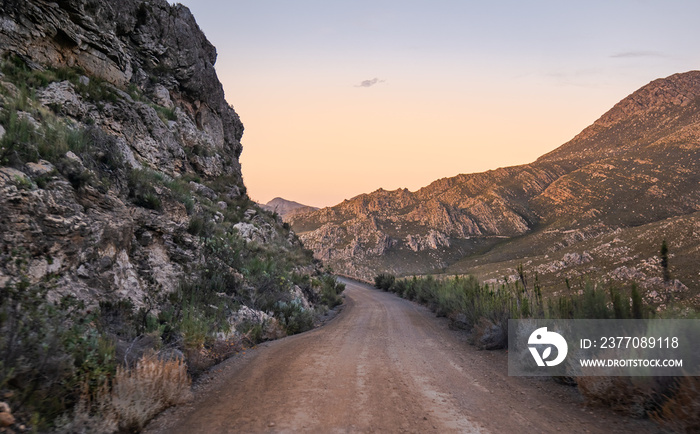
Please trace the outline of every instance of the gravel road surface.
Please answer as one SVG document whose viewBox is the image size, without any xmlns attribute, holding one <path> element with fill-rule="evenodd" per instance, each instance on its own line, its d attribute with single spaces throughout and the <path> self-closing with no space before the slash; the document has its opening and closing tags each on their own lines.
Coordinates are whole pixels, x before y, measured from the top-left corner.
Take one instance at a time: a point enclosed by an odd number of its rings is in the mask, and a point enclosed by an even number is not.
<svg viewBox="0 0 700 434">
<path fill-rule="evenodd" d="M 313 432 L 326 433 L 364 432 L 468 433 L 617 432 L 657 432 L 652 422 L 630 419 L 605 409 L 585 407 L 575 388 L 559 385 L 548 379 L 508 377 L 506 351 L 479 351 L 467 344 L 464 332 L 450 330 L 446 320 L 439 318 L 422 306 L 352 281 L 345 281 L 346 304 L 342 312 L 325 326 L 306 333 L 267 343 L 223 363 L 206 374 L 196 389 L 194 402 L 167 411 L 151 423 L 146 432 L 170 434 L 181 433 Z"/>
</svg>

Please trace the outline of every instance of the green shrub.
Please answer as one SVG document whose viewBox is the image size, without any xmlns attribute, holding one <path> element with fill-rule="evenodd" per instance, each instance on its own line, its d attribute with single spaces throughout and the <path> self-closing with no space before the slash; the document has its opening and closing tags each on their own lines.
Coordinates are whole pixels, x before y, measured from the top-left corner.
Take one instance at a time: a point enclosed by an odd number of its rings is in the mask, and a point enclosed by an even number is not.
<svg viewBox="0 0 700 434">
<path fill-rule="evenodd" d="M 596 287 L 594 283 L 588 281 L 583 284 L 582 293 L 547 300 L 547 317 L 561 319 L 627 319 L 634 318 L 639 319 L 648 318 L 654 314 L 651 307 L 644 304 L 636 285 L 632 285 L 629 291 L 610 286 L 607 291 Z"/>
<path fill-rule="evenodd" d="M 312 311 L 303 308 L 297 300 L 289 302 L 280 301 L 275 304 L 274 311 L 275 316 L 279 319 L 280 323 L 285 329 L 289 335 L 305 332 L 313 328 L 314 322 L 314 315 Z"/>
<path fill-rule="evenodd" d="M 391 288 L 395 281 L 395 276 L 390 274 L 383 273 L 383 274 L 376 275 L 374 279 L 376 289 L 381 289 L 387 292 Z"/>
<path fill-rule="evenodd" d="M 13 55 L 9 55 L 0 62 L 0 71 L 6 75 L 8 81 L 15 83 L 20 83 L 30 89 L 42 88 L 53 82 L 66 80 L 77 81 L 78 75 L 76 70 L 70 68 L 50 69 L 31 69 L 19 56 Z"/>
<path fill-rule="evenodd" d="M 211 220 L 206 219 L 200 215 L 196 215 L 191 217 L 188 225 L 187 232 L 195 236 L 208 237 L 212 236 L 214 232 L 214 225 Z"/>
<path fill-rule="evenodd" d="M 207 329 L 204 335 L 213 335 L 220 331 L 225 331 L 229 329 L 228 317 L 240 307 L 240 301 L 238 295 L 241 285 L 236 276 L 224 268 L 220 268 L 213 262 L 208 269 L 204 270 L 195 278 L 181 282 L 177 290 L 167 296 L 167 300 L 162 304 L 166 305 L 160 315 L 161 322 L 169 325 L 169 335 L 164 337 L 165 342 L 175 342 L 183 332 L 183 326 L 191 336 L 194 330 L 201 332 L 200 326 L 206 325 Z"/>
<path fill-rule="evenodd" d="M 339 295 L 345 290 L 345 285 L 336 281 L 335 276 L 327 275 L 321 276 L 321 303 L 332 309 L 341 304 L 342 304 L 342 299 Z"/>
<path fill-rule="evenodd" d="M 142 207 L 159 211 L 162 207 L 161 201 L 156 192 L 155 188 L 155 184 L 160 181 L 159 174 L 148 169 L 135 169 L 130 172 L 128 181 L 129 195 L 133 200 L 135 204 Z"/>
<path fill-rule="evenodd" d="M 174 179 L 164 181 L 164 186 L 168 188 L 173 198 L 178 201 L 184 204 L 188 215 L 192 215 L 195 207 L 195 204 L 191 190 L 185 177 Z"/>
<path fill-rule="evenodd" d="M 87 84 L 84 84 L 78 81 L 74 83 L 76 86 L 76 90 L 81 96 L 89 101 L 96 103 L 99 107 L 105 102 L 109 102 L 114 103 L 118 102 L 120 98 L 116 88 L 112 85 L 104 80 L 96 76 L 91 76 Z"/>
<path fill-rule="evenodd" d="M 237 331 L 242 334 L 249 343 L 253 345 L 257 344 L 263 341 L 263 325 L 259 323 L 255 322 L 244 321 L 237 326 Z"/>
<path fill-rule="evenodd" d="M 37 162 L 40 156 L 36 147 L 35 142 L 38 135 L 33 125 L 27 119 L 18 117 L 17 111 L 4 111 L 0 122 L 4 127 L 6 131 L 0 142 L 0 163 L 9 166 L 20 167 L 26 162 Z"/>
<path fill-rule="evenodd" d="M 31 285 L 24 279 L 16 283 L 5 287 L 0 293 L 0 388 L 12 391 L 10 403 L 16 416 L 28 421 L 32 414 L 40 414 L 39 428 L 48 426 L 53 420 L 75 404 L 78 400 L 84 387 L 94 391 L 115 373 L 114 346 L 111 340 L 100 334 L 94 325 L 97 318 L 94 313 L 85 313 L 85 307 L 73 298 L 67 297 L 56 303 L 47 302 L 48 287 L 44 285 Z"/>
<path fill-rule="evenodd" d="M 431 276 L 408 279 L 397 279 L 389 274 L 381 274 L 375 277 L 375 287 L 382 289 L 389 290 L 405 298 L 417 301 L 430 307 L 439 316 L 446 316 L 450 318 L 453 325 L 472 332 L 472 341 L 478 346 L 489 349 L 503 348 L 507 342 L 507 324 L 509 319 L 530 318 L 560 318 L 564 319 L 583 318 L 599 319 L 614 318 L 647 317 L 650 309 L 644 306 L 638 291 L 634 285 L 629 292 L 610 287 L 606 292 L 590 282 L 586 282 L 580 294 L 560 297 L 543 301 L 537 274 L 531 287 L 528 287 L 528 279 L 523 269 L 518 267 L 519 279 L 514 282 L 497 285 L 480 285 L 474 276 L 447 278 L 439 280 Z"/>
<path fill-rule="evenodd" d="M 188 305 L 183 310 L 179 325 L 179 329 L 181 334 L 185 350 L 193 350 L 201 348 L 208 340 L 212 338 L 212 333 L 214 329 L 214 325 L 210 318 L 203 312 L 198 311 L 195 305 Z"/>
<path fill-rule="evenodd" d="M 390 291 L 394 292 L 398 295 L 405 298 L 404 293 L 406 292 L 408 285 L 405 279 L 400 279 L 395 281 L 394 285 L 390 288 Z"/>
<path fill-rule="evenodd" d="M 177 117 L 174 109 L 168 108 L 154 104 L 149 104 L 156 112 L 161 120 L 166 124 L 170 121 L 177 121 Z"/>
</svg>

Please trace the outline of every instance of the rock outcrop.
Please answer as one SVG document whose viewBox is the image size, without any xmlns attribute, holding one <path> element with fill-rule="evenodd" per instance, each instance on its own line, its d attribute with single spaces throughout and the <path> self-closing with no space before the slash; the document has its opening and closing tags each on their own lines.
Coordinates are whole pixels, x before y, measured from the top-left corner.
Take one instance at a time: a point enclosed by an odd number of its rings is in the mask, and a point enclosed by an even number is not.
<svg viewBox="0 0 700 434">
<path fill-rule="evenodd" d="M 70 83 L 58 82 L 42 90 L 41 100 L 47 105 L 58 105 L 66 115 L 82 121 L 93 121 L 123 138 L 132 163 L 145 164 L 173 174 L 195 171 L 210 176 L 229 174 L 241 179 L 238 158 L 242 149 L 240 141 L 244 128 L 237 114 L 224 98 L 224 92 L 215 72 L 216 51 L 201 31 L 189 10 L 181 5 L 171 5 L 165 0 L 150 1 L 130 0 L 111 2 L 89 0 L 41 1 L 6 0 L 0 13 L 0 49 L 3 56 L 16 55 L 32 68 L 79 68 L 85 71 L 86 81 L 97 78 L 112 84 L 117 101 L 109 100 L 97 111 L 92 103 L 83 101 Z M 176 124 L 158 122 L 157 111 L 149 103 L 175 111 L 172 121 Z M 149 101 L 134 101 L 127 93 L 135 87 L 147 97 Z"/>
<path fill-rule="evenodd" d="M 0 177 L 0 287 L 24 275 L 32 284 L 52 278 L 57 295 L 71 294 L 88 301 L 130 298 L 138 308 L 151 299 L 154 292 L 170 292 L 205 261 L 199 233 L 217 225 L 239 231 L 245 242 L 276 243 L 290 250 L 300 248 L 297 239 L 272 216 L 256 211 L 246 195 L 239 162 L 243 126 L 236 112 L 227 102 L 214 68 L 217 54 L 186 7 L 163 0 L 109 2 L 89 0 L 5 0 L 0 11 L 0 107 L 1 123 Z"/>
</svg>

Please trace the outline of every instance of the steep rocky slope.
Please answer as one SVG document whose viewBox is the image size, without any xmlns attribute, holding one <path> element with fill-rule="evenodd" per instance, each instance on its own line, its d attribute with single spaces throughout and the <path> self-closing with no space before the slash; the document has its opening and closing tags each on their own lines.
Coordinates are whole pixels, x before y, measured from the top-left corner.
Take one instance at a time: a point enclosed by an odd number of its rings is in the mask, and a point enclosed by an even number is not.
<svg viewBox="0 0 700 434">
<path fill-rule="evenodd" d="M 662 229 L 662 225 L 650 226 L 647 236 L 655 243 L 641 251 L 629 251 L 626 257 L 632 259 L 623 266 L 637 269 L 640 261 L 654 261 L 663 238 L 672 243 L 676 264 L 691 262 L 683 258 L 697 257 L 697 238 L 693 239 L 694 215 L 700 208 L 700 73 L 693 71 L 654 81 L 623 100 L 568 143 L 529 164 L 439 180 L 415 192 L 379 190 L 312 213 L 291 218 L 292 226 L 315 255 L 343 273 L 369 279 L 380 270 L 403 274 L 434 272 L 480 272 L 485 263 L 493 263 L 484 277 L 514 273 L 515 264 L 528 261 L 531 256 L 551 254 L 566 247 L 585 259 L 574 261 L 578 267 L 587 262 L 575 275 L 614 280 L 650 279 L 659 273 L 613 273 L 619 267 L 601 267 L 598 260 L 607 253 L 575 251 L 575 244 L 594 238 L 600 247 L 608 241 L 604 236 L 670 219 L 681 219 L 692 233 L 686 234 Z M 698 269 L 679 266 L 674 270 L 681 286 L 698 287 Z M 563 273 L 552 274 L 548 283 L 555 287 L 563 285 Z M 548 274 L 545 266 L 538 270 L 543 275 Z"/>
<path fill-rule="evenodd" d="M 186 7 L 162 0 L 109 2 L 90 0 L 4 0 L 0 13 L 0 395 L 8 399 L 18 422 L 38 421 L 34 428 L 49 429 L 62 414 L 66 432 L 95 432 L 106 411 L 103 384 L 114 384 L 117 364 L 128 371 L 144 355 L 160 350 L 163 359 L 184 360 L 193 374 L 247 345 L 313 328 L 316 314 L 340 303 L 336 281 L 323 273 L 286 224 L 248 199 L 239 162 L 243 124 L 226 99 L 214 68 L 216 53 Z M 133 431 L 170 402 L 153 399 L 143 408 L 132 409 L 141 419 L 134 421 L 117 415 L 119 429 Z M 102 394 L 89 402 L 103 407 L 91 410 L 84 400 Z"/>
</svg>

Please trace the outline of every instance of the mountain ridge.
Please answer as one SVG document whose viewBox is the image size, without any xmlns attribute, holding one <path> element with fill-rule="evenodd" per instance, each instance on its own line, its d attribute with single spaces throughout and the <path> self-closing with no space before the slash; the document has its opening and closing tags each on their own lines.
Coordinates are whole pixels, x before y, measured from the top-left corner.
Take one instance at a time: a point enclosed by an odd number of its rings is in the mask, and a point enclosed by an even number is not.
<svg viewBox="0 0 700 434">
<path fill-rule="evenodd" d="M 292 226 L 315 255 L 343 273 L 366 279 L 379 272 L 403 274 L 469 270 L 451 265 L 500 245 L 547 230 L 556 231 L 579 230 L 591 237 L 700 211 L 697 163 L 700 159 L 700 71 L 691 71 L 650 82 L 615 105 L 590 126 L 558 148 L 527 164 L 440 179 L 413 192 L 403 189 L 391 191 L 379 190 L 291 220 Z M 694 286 L 697 279 L 687 270 L 682 276 Z M 567 236 L 559 233 L 558 240 L 550 239 L 551 244 L 561 243 Z M 608 279 L 607 271 L 590 275 Z M 532 248 L 547 248 L 535 242 Z M 527 257 L 522 251 L 516 256 Z"/>
</svg>

